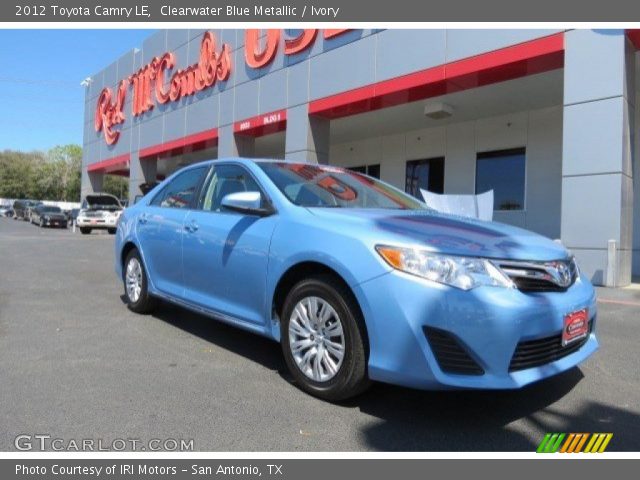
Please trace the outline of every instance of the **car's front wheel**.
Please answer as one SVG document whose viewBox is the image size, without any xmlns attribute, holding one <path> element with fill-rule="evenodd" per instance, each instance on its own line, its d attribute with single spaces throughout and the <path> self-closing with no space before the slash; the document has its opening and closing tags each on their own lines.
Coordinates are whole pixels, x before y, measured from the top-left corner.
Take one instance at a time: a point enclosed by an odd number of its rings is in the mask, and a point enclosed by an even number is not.
<svg viewBox="0 0 640 480">
<path fill-rule="evenodd" d="M 148 313 L 154 309 L 157 300 L 148 293 L 148 280 L 142 259 L 138 251 L 134 248 L 127 256 L 124 263 L 123 275 L 124 291 L 129 309 L 137 313 Z"/>
<path fill-rule="evenodd" d="M 363 320 L 358 306 L 349 289 L 331 275 L 321 275 L 301 281 L 292 288 L 285 300 L 281 322 L 281 342 L 286 362 L 296 381 L 302 389 L 320 398 L 331 401 L 340 401 L 354 396 L 365 390 L 369 384 L 367 374 L 366 333 Z"/>
<path fill-rule="evenodd" d="M 116 235 L 116 230 L 118 229 L 114 228 L 108 228 L 108 234 L 114 235 L 115 233 Z"/>
<path fill-rule="evenodd" d="M 84 227 L 80 227 L 80 231 L 81 233 L 87 235 L 85 234 L 90 234 L 92 229 L 90 228 Z"/>
</svg>

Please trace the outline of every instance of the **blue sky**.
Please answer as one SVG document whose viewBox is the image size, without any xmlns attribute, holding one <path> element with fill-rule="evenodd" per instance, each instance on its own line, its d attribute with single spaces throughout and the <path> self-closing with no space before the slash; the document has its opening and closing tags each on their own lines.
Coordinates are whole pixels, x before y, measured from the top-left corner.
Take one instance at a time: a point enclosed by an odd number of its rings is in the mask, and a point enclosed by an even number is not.
<svg viewBox="0 0 640 480">
<path fill-rule="evenodd" d="M 74 143 L 82 145 L 83 128 L 84 90 L 80 83 L 83 79 L 99 70 L 130 49 L 141 46 L 143 41 L 152 31 L 148 30 L 0 30 L 0 102 L 2 109 L 0 116 L 0 150 L 11 149 L 28 151 L 33 150 L 47 150 L 55 145 Z"/>
</svg>

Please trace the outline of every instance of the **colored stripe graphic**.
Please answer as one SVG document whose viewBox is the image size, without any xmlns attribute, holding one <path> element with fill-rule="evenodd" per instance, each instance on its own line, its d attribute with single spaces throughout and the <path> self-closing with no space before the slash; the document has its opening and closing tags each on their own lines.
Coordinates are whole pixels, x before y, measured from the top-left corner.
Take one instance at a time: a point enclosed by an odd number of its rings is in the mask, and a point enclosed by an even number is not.
<svg viewBox="0 0 640 480">
<path fill-rule="evenodd" d="M 594 433 L 591 438 L 585 449 L 585 453 L 603 453 L 608 445 L 613 435 L 612 433 Z"/>
<path fill-rule="evenodd" d="M 566 433 L 547 433 L 536 451 L 538 453 L 555 453 L 558 449 L 562 441 L 565 437 Z"/>
<path fill-rule="evenodd" d="M 606 449 L 613 436 L 613 433 L 569 433 L 568 435 L 564 433 L 547 433 L 535 452 L 540 453 L 603 453 Z M 583 449 L 586 442 L 586 447 Z M 565 438 L 567 439 L 562 443 Z"/>
<path fill-rule="evenodd" d="M 578 453 L 581 451 L 584 444 L 589 436 L 589 433 L 570 433 L 567 439 L 560 450 L 560 453 Z"/>
</svg>

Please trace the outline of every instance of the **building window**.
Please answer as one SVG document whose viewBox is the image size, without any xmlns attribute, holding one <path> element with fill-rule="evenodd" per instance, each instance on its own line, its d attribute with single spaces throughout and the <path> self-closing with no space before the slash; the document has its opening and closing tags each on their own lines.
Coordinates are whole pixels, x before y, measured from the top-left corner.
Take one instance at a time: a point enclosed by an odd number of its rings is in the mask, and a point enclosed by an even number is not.
<svg viewBox="0 0 640 480">
<path fill-rule="evenodd" d="M 524 210 L 525 188 L 525 147 L 513 149 L 478 153 L 476 165 L 476 195 L 490 190 L 494 190 L 494 210 Z"/>
<path fill-rule="evenodd" d="M 407 161 L 406 164 L 405 191 L 422 201 L 424 200 L 420 192 L 421 189 L 427 190 L 434 193 L 444 193 L 444 157 L 437 158 Z"/>
<path fill-rule="evenodd" d="M 348 167 L 347 169 L 355 172 L 365 174 L 374 178 L 380 179 L 380 164 L 374 164 L 370 165 L 364 165 L 352 167 Z"/>
</svg>

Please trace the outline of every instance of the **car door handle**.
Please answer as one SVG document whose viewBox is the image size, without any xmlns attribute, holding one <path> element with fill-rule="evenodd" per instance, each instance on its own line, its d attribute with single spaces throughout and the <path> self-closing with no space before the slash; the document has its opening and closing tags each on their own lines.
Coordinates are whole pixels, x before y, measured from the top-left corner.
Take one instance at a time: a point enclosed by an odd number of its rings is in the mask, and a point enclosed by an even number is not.
<svg viewBox="0 0 640 480">
<path fill-rule="evenodd" d="M 199 226 L 198 225 L 195 221 L 191 221 L 190 223 L 185 225 L 185 227 L 184 227 L 186 231 L 192 233 L 198 230 Z"/>
<path fill-rule="evenodd" d="M 141 214 L 138 218 L 139 223 L 142 224 L 146 224 L 148 220 L 146 214 Z"/>
</svg>

